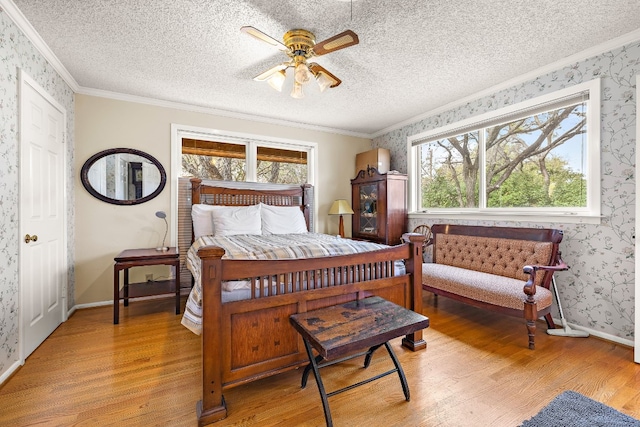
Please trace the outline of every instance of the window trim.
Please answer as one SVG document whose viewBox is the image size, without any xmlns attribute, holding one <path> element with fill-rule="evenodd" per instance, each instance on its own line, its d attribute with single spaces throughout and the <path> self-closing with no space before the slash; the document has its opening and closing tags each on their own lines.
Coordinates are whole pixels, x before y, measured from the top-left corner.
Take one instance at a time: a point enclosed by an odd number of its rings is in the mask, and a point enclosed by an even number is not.
<svg viewBox="0 0 640 427">
<path fill-rule="evenodd" d="M 257 171 L 255 166 L 257 159 L 257 145 L 274 148 L 280 148 L 292 150 L 307 151 L 307 182 L 315 187 L 318 163 L 318 143 L 304 140 L 298 140 L 241 132 L 228 131 L 220 129 L 200 127 L 171 123 L 171 167 L 170 171 L 171 193 L 171 218 L 175 219 L 170 231 L 170 242 L 177 242 L 178 194 L 178 180 L 181 169 L 182 143 L 183 138 L 197 139 L 223 142 L 227 143 L 248 145 L 246 164 L 247 162 L 246 181 L 233 181 L 234 184 L 247 185 L 256 182 Z M 313 212 L 314 222 L 313 227 L 317 230 L 317 212 Z M 318 203 L 316 190 L 314 193 L 314 205 L 317 211 Z"/>
<path fill-rule="evenodd" d="M 504 220 L 506 216 L 511 220 L 549 222 L 580 223 L 599 224 L 601 217 L 600 129 L 601 89 L 601 80 L 597 78 L 590 81 L 475 116 L 407 137 L 408 198 L 410 218 L 441 218 L 445 216 L 460 219 L 483 219 Z M 504 208 L 452 209 L 432 209 L 420 211 L 418 206 L 419 194 L 418 176 L 420 169 L 416 147 L 423 141 L 460 130 L 461 132 L 470 131 L 476 125 L 480 127 L 504 117 L 510 117 L 522 113 L 534 112 L 543 105 L 553 106 L 561 100 L 573 97 L 585 92 L 589 94 L 587 113 L 587 141 L 586 158 L 587 172 L 587 207 L 570 209 L 564 208 Z M 484 174 L 484 153 L 481 153 L 481 168 L 480 173 Z"/>
</svg>

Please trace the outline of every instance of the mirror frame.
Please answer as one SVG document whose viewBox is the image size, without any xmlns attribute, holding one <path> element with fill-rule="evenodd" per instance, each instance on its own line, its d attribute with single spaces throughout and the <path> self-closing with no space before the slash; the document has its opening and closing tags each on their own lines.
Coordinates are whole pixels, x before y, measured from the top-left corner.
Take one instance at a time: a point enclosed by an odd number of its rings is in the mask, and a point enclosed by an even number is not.
<svg viewBox="0 0 640 427">
<path fill-rule="evenodd" d="M 146 202 L 154 198 L 160 194 L 166 185 L 167 178 L 165 170 L 159 161 L 149 154 L 136 149 L 126 148 L 114 148 L 99 152 L 89 158 L 82 166 L 80 178 L 85 189 L 93 196 L 98 199 L 107 203 L 118 205 L 134 205 Z M 108 197 L 97 192 L 91 185 L 88 178 L 88 172 L 92 165 L 98 160 L 109 155 L 123 153 L 138 155 L 148 160 L 158 168 L 160 175 L 160 182 L 157 189 L 147 196 L 133 200 L 119 200 Z"/>
</svg>

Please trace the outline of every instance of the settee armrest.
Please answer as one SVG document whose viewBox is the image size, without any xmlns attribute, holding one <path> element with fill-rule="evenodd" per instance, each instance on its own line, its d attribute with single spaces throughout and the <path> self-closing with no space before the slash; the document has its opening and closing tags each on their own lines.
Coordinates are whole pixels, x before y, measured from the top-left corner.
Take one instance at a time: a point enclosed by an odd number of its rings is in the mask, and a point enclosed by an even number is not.
<svg viewBox="0 0 640 427">
<path fill-rule="evenodd" d="M 528 265 L 523 268 L 523 272 L 529 275 L 529 278 L 524 287 L 524 293 L 531 297 L 531 296 L 535 295 L 535 278 L 537 270 L 550 271 L 554 272 L 557 271 L 564 271 L 569 269 L 569 266 L 565 262 L 561 260 L 558 254 L 557 264 L 552 266 L 534 265 Z"/>
</svg>

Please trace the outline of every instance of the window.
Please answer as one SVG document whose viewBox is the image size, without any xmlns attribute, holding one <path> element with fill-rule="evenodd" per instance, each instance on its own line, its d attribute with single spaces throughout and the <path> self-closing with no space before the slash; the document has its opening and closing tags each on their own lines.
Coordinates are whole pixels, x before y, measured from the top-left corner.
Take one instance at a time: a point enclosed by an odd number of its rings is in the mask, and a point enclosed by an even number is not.
<svg viewBox="0 0 640 427">
<path fill-rule="evenodd" d="M 279 148 L 261 147 L 257 147 L 257 165 L 256 169 L 257 175 L 257 182 L 270 183 L 297 184 L 303 184 L 307 182 L 307 152 Z"/>
<path fill-rule="evenodd" d="M 411 183 L 411 210 L 415 212 L 486 215 L 490 214 L 535 215 L 547 214 L 560 215 L 599 216 L 600 203 L 599 150 L 599 79 L 570 88 L 411 137 L 408 142 Z"/>
<path fill-rule="evenodd" d="M 246 166 L 246 147 L 240 144 L 236 144 L 189 139 L 184 138 L 182 141 L 182 168 L 180 176 L 197 177 L 204 179 L 231 181 L 244 181 L 246 176 L 245 172 Z"/>
<path fill-rule="evenodd" d="M 182 138 L 182 163 L 181 176 L 195 176 L 205 179 L 231 181 L 253 181 L 265 183 L 294 184 L 303 184 L 309 182 L 308 165 L 308 159 L 311 148 L 304 146 L 285 146 L 281 144 L 254 141 L 222 142 Z M 246 160 L 256 158 L 255 163 Z"/>
</svg>

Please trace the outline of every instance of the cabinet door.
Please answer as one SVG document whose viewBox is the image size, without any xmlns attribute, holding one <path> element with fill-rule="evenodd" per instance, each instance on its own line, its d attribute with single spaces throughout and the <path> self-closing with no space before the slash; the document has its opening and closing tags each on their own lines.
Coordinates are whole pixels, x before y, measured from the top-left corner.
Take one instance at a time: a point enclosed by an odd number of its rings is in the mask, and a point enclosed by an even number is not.
<svg viewBox="0 0 640 427">
<path fill-rule="evenodd" d="M 360 234 L 364 234 L 374 236 L 378 236 L 380 222 L 378 213 L 379 191 L 377 181 L 369 184 L 362 184 L 358 186 L 359 209 L 357 213 L 358 217 L 357 232 Z"/>
</svg>

